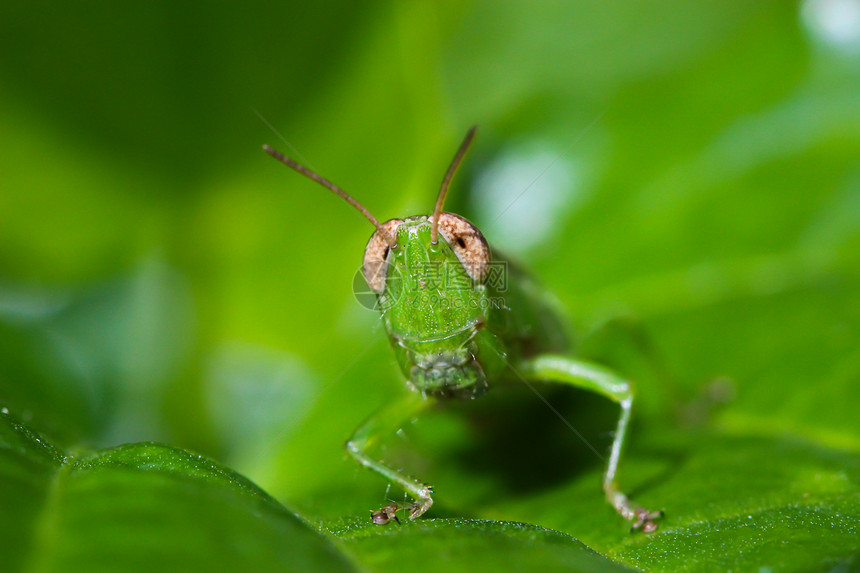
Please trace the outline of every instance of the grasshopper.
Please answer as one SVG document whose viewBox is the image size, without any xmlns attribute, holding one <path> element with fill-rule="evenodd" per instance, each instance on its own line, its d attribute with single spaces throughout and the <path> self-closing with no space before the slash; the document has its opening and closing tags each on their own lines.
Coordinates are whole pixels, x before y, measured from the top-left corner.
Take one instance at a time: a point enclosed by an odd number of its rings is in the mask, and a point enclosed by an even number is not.
<svg viewBox="0 0 860 573">
<path fill-rule="evenodd" d="M 410 393 L 388 404 L 359 427 L 344 447 L 359 464 L 377 472 L 412 496 L 412 504 L 391 503 L 372 513 L 373 523 L 384 524 L 395 518 L 397 511 L 407 507 L 410 520 L 419 517 L 432 506 L 432 487 L 370 456 L 366 451 L 375 443 L 441 399 L 477 399 L 500 381 L 557 382 L 599 393 L 620 405 L 620 412 L 603 479 L 604 496 L 622 517 L 633 522 L 631 530 L 654 531 L 663 512 L 653 512 L 633 503 L 618 487 L 616 475 L 634 401 L 633 383 L 605 367 L 570 357 L 558 318 L 531 279 L 492 254 L 484 235 L 471 223 L 459 215 L 441 211 L 449 184 L 475 136 L 476 126 L 470 129 L 446 171 L 432 214 L 380 222 L 340 187 L 266 145 L 264 150 L 279 161 L 334 192 L 362 213 L 376 228 L 365 248 L 362 271 L 369 288 L 375 293 L 382 321 Z"/>
</svg>

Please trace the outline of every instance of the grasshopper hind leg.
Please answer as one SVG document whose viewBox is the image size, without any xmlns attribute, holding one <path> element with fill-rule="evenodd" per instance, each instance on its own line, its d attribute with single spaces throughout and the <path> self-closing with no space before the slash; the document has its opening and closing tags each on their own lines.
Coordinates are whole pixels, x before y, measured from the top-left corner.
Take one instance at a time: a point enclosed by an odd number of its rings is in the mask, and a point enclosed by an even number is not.
<svg viewBox="0 0 860 573">
<path fill-rule="evenodd" d="M 522 362 L 516 370 L 524 377 L 537 381 L 564 383 L 598 393 L 618 403 L 621 410 L 607 463 L 603 481 L 603 488 L 607 499 L 621 516 L 628 520 L 633 521 L 632 530 L 651 532 L 657 529 L 656 520 L 662 517 L 662 511 L 650 511 L 632 502 L 620 489 L 617 482 L 617 472 L 632 410 L 634 395 L 631 383 L 608 369 L 595 364 L 560 355 L 545 354 L 537 356 Z"/>
<path fill-rule="evenodd" d="M 631 531 L 641 530 L 647 533 L 657 530 L 656 520 L 663 516 L 663 511 L 650 511 L 631 502 L 625 494 L 618 488 L 616 476 L 624 439 L 632 410 L 633 395 L 628 383 L 627 396 L 619 401 L 621 412 L 616 429 L 604 478 L 603 487 L 607 499 L 615 508 L 617 512 L 625 518 L 634 522 L 631 527 Z"/>
</svg>

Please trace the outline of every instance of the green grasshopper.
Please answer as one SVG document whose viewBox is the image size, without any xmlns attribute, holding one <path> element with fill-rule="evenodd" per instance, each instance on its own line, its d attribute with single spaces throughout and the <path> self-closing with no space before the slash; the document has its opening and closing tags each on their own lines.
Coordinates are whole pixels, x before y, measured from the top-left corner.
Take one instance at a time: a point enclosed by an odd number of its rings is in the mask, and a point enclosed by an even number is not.
<svg viewBox="0 0 860 573">
<path fill-rule="evenodd" d="M 357 429 L 344 447 L 358 463 L 380 474 L 415 498 L 412 504 L 391 503 L 372 513 L 373 523 L 384 524 L 396 517 L 397 510 L 407 507 L 410 520 L 421 516 L 432 506 L 432 487 L 368 455 L 368 448 L 439 400 L 455 398 L 475 399 L 485 393 L 490 385 L 507 380 L 557 382 L 596 392 L 620 404 L 620 413 L 603 480 L 604 495 L 622 517 L 633 522 L 631 530 L 655 531 L 661 512 L 652 512 L 633 503 L 618 488 L 616 475 L 632 409 L 634 396 L 632 384 L 607 368 L 561 354 L 567 350 L 559 320 L 529 277 L 493 256 L 482 233 L 463 216 L 441 211 L 449 184 L 474 138 L 476 127 L 472 127 L 455 155 L 443 179 L 433 213 L 380 223 L 358 202 L 333 183 L 268 146 L 263 149 L 279 161 L 334 192 L 362 213 L 376 228 L 365 249 L 362 271 L 369 288 L 375 293 L 382 320 L 401 370 L 412 392 L 386 406 Z"/>
</svg>

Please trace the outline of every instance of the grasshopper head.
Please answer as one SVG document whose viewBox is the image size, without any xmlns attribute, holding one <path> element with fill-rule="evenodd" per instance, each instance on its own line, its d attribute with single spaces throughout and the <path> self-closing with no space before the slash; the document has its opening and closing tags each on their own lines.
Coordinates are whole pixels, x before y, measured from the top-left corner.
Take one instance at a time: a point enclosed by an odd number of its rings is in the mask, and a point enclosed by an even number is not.
<svg viewBox="0 0 860 573">
<path fill-rule="evenodd" d="M 444 176 L 432 215 L 390 220 L 382 224 L 362 205 L 337 185 L 266 145 L 263 149 L 276 159 L 338 195 L 360 212 L 377 230 L 367 244 L 362 270 L 369 287 L 377 294 L 384 323 L 404 373 L 415 388 L 429 395 L 477 397 L 486 387 L 486 376 L 477 360 L 475 339 L 486 322 L 491 303 L 484 284 L 489 271 L 490 255 L 486 241 L 478 229 L 463 217 L 441 211 L 449 184 L 474 138 L 477 127 L 473 126 L 468 132 Z"/>
<path fill-rule="evenodd" d="M 439 216 L 437 243 L 432 242 L 432 215 L 389 220 L 372 236 L 366 248 L 363 269 L 368 284 L 378 295 L 384 324 L 397 353 L 402 370 L 416 389 L 432 395 L 476 396 L 482 393 L 486 380 L 474 356 L 473 339 L 480 328 L 486 323 L 490 302 L 484 282 L 490 265 L 490 254 L 486 241 L 478 229 L 462 216 L 442 212 Z"/>
</svg>

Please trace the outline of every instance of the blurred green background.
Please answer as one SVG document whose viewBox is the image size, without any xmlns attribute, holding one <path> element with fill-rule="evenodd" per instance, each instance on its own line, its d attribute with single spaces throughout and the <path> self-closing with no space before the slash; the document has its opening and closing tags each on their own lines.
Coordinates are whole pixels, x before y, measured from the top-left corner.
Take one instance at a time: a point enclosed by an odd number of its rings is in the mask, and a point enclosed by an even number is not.
<svg viewBox="0 0 860 573">
<path fill-rule="evenodd" d="M 860 421 L 860 3 L 856 0 L 750 1 L 404 2 L 240 3 L 7 2 L 0 12 L 0 400 L 26 424 L 65 445 L 102 448 L 151 439 L 206 454 L 247 476 L 322 530 L 345 539 L 338 520 L 363 518 L 386 497 L 385 483 L 347 460 L 340 446 L 359 422 L 404 388 L 376 315 L 357 304 L 350 290 L 372 227 L 339 199 L 268 158 L 259 147 L 268 142 L 347 189 L 381 220 L 428 212 L 447 164 L 470 124 L 482 128 L 446 207 L 475 221 L 492 244 L 525 264 L 558 299 L 587 353 L 638 379 L 641 397 L 621 481 L 647 504 L 668 510 L 662 538 L 629 537 L 599 493 L 600 462 L 531 395 L 514 407 L 500 402 L 455 415 L 439 413 L 416 425 L 406 447 L 391 445 L 390 455 L 437 487 L 433 515 L 522 521 L 560 530 L 623 563 L 648 569 L 766 565 L 770 540 L 789 540 L 794 567 L 860 563 L 855 519 L 860 515 Z M 605 447 L 615 410 L 592 396 L 546 390 L 560 410 L 599 447 Z M 755 512 L 772 537 L 752 537 L 742 519 Z M 348 549 L 370 568 L 380 553 Z M 698 563 L 686 549 L 699 543 L 711 552 Z M 756 550 L 722 552 L 742 540 Z"/>
</svg>

